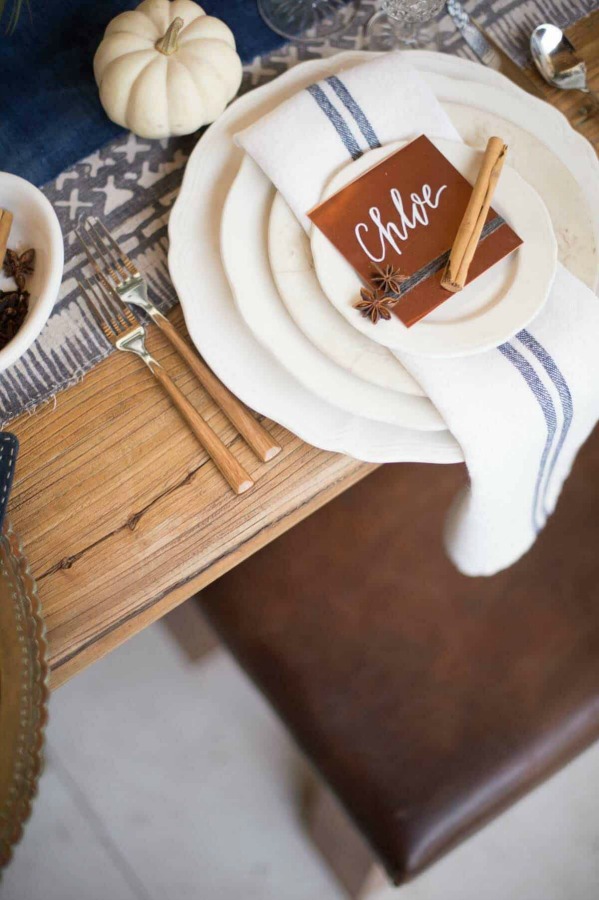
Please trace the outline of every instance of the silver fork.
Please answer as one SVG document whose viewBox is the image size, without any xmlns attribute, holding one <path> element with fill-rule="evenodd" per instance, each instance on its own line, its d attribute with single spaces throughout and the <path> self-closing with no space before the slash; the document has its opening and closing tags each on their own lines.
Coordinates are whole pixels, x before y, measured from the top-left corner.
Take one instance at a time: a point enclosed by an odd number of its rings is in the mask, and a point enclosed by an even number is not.
<svg viewBox="0 0 599 900">
<path fill-rule="evenodd" d="M 261 461 L 268 461 L 278 454 L 282 448 L 243 405 L 217 378 L 194 351 L 165 316 L 161 314 L 148 297 L 147 286 L 142 275 L 130 258 L 121 248 L 101 221 L 89 218 L 76 232 L 88 259 L 96 273 L 106 273 L 111 287 L 122 301 L 140 307 L 161 330 L 195 374 L 200 382 L 252 449 Z M 103 266 L 98 265 L 96 254 Z"/>
<path fill-rule="evenodd" d="M 130 310 L 113 297 L 110 286 L 100 272 L 94 280 L 86 279 L 87 286 L 78 282 L 87 306 L 107 339 L 119 350 L 131 352 L 141 358 L 161 385 L 191 429 L 198 440 L 213 460 L 236 494 L 240 494 L 253 487 L 254 481 L 175 384 L 161 365 L 148 351 L 145 344 L 145 327 L 135 318 Z"/>
</svg>

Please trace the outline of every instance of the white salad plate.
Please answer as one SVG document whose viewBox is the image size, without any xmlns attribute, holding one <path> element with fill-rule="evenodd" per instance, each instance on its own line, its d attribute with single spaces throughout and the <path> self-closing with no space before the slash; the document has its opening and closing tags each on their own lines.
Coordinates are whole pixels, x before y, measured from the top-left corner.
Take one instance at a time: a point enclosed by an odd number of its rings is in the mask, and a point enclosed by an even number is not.
<svg viewBox="0 0 599 900">
<path fill-rule="evenodd" d="M 294 284 L 296 244 L 285 251 L 283 234 L 276 226 L 269 228 L 270 272 L 264 260 L 264 224 L 265 206 L 275 194 L 271 182 L 251 160 L 244 159 L 230 192 L 221 226 L 221 249 L 237 306 L 253 334 L 300 383 L 331 404 L 363 417 L 414 428 L 437 430 L 444 425 L 433 405 L 397 359 L 376 357 L 378 378 L 363 377 L 369 361 L 366 348 L 370 345 L 372 359 L 376 341 L 388 347 L 404 348 L 400 339 L 388 340 L 400 330 L 412 334 L 399 320 L 374 326 L 350 309 L 344 323 L 325 298 L 313 269 L 307 273 L 313 289 L 321 294 L 315 305 L 321 314 L 311 330 L 290 313 L 284 288 Z M 512 199 L 528 222 L 526 250 L 497 265 L 467 291 L 452 322 L 459 321 L 461 327 L 450 329 L 463 343 L 454 345 L 453 355 L 473 352 L 471 336 L 474 331 L 476 352 L 498 344 L 526 325 L 539 310 L 546 297 L 555 266 L 554 238 L 546 210 L 527 185 L 516 191 L 512 185 Z M 450 113 L 453 99 L 472 91 L 473 85 L 439 76 L 435 78 L 435 90 Z M 559 197 L 577 189 L 575 181 L 561 162 L 552 160 L 553 190 Z M 567 234 L 587 234 L 582 194 L 568 213 Z M 444 308 L 434 314 L 443 322 L 426 342 L 446 346 L 449 325 L 443 321 Z M 497 102 L 497 88 L 477 84 L 479 104 L 493 107 Z M 531 117 L 527 106 L 518 95 L 508 99 L 512 112 L 522 123 Z M 570 255 L 575 263 L 595 248 L 593 236 L 574 243 L 580 250 Z M 520 291 L 512 294 L 511 317 L 506 318 L 504 288 L 518 276 Z M 463 331 L 464 310 L 474 298 L 483 298 L 471 313 Z M 355 348 L 346 332 L 353 328 L 366 346 Z M 359 293 L 357 278 L 347 266 L 352 296 Z M 521 136 L 518 146 L 537 151 Z M 476 122 L 478 110 L 470 110 L 470 122 Z M 541 228 L 531 227 L 536 212 Z M 479 326 L 480 310 L 489 311 Z M 381 362 L 385 367 L 386 384 L 381 378 Z M 296 293 L 296 309 L 301 303 L 301 294 Z M 518 200 L 528 192 L 526 206 Z M 301 290 L 303 273 L 295 284 Z M 560 204 L 555 196 L 554 209 Z M 392 398 L 390 390 L 399 394 Z"/>
<path fill-rule="evenodd" d="M 398 351 L 433 357 L 451 357 L 469 355 L 497 347 L 529 324 L 545 304 L 555 273 L 557 258 L 557 246 L 550 217 L 541 198 L 514 169 L 505 165 L 493 199 L 493 207 L 523 240 L 522 245 L 489 269 L 458 293 L 448 294 L 446 301 L 412 327 L 408 327 L 394 314 L 389 321 L 371 322 L 354 308 L 363 282 L 350 264 L 319 228 L 312 228 L 311 246 L 317 278 L 327 298 L 349 324 L 373 341 Z M 409 143 L 401 141 L 371 151 L 349 164 L 332 178 L 325 189 L 323 201 Z M 481 165 L 483 152 L 456 141 L 433 139 L 433 143 L 446 159 L 473 185 Z M 442 196 L 437 210 L 431 210 L 430 215 L 442 214 Z"/>
<path fill-rule="evenodd" d="M 334 362 L 363 380 L 384 388 L 418 396 L 425 395 L 420 386 L 387 348 L 375 343 L 352 327 L 327 299 L 322 290 L 314 269 L 309 237 L 281 194 L 277 192 L 272 204 L 268 230 L 268 248 L 271 270 L 280 297 L 287 311 L 301 331 L 317 348 Z"/>
<path fill-rule="evenodd" d="M 273 274 L 283 303 L 303 333 L 324 353 L 340 365 L 362 378 L 392 389 L 410 392 L 411 387 L 420 388 L 387 348 L 377 345 L 348 324 L 330 303 L 322 290 L 314 269 L 309 238 L 281 195 L 277 193 L 272 208 L 269 229 L 269 252 Z M 563 161 L 533 133 L 503 118 L 500 123 L 502 135 L 509 144 L 509 162 L 541 196 L 551 217 L 558 244 L 558 259 L 591 288 L 595 287 L 599 276 L 596 229 L 582 187 Z M 498 131 L 498 116 L 478 107 L 474 116 L 471 107 L 447 101 L 443 105 L 466 144 L 483 149 L 489 137 Z M 581 179 L 586 168 L 583 164 L 577 171 Z M 521 92 L 511 84 L 520 101 Z"/>
<path fill-rule="evenodd" d="M 370 462 L 415 461 L 450 464 L 464 459 L 459 446 L 448 432 L 426 432 L 392 426 L 348 414 L 319 399 L 294 379 L 252 335 L 237 310 L 222 267 L 219 248 L 219 224 L 224 202 L 243 155 L 234 143 L 234 135 L 306 85 L 369 58 L 366 52 L 350 52 L 298 65 L 270 83 L 237 99 L 201 139 L 189 159 L 183 184 L 169 221 L 169 266 L 193 342 L 220 379 L 248 405 L 282 424 L 302 439 L 324 449 L 344 453 Z M 428 80 L 435 72 L 468 81 L 470 91 L 479 82 L 500 88 L 497 93 L 525 98 L 536 113 L 542 109 L 550 122 L 535 134 L 547 148 L 558 132 L 560 149 L 564 150 L 573 184 L 597 185 L 598 163 L 589 144 L 572 129 L 561 114 L 533 98 L 526 98 L 512 83 L 485 67 L 458 58 L 421 51 L 410 51 L 409 58 Z M 591 238 L 599 232 L 599 218 L 588 219 Z"/>
<path fill-rule="evenodd" d="M 582 156 L 577 164 L 571 161 L 576 177 L 553 149 L 528 130 L 480 107 L 480 96 L 474 96 L 477 106 L 474 116 L 472 108 L 448 99 L 442 104 L 466 144 L 483 149 L 489 137 L 499 131 L 509 145 L 509 162 L 541 196 L 550 215 L 557 240 L 559 260 L 593 290 L 599 281 L 597 220 L 593 218 L 582 186 L 589 163 Z M 404 368 L 393 362 L 392 353 L 350 326 L 329 302 L 315 274 L 309 238 L 281 195 L 277 193 L 272 207 L 269 231 L 269 252 L 273 274 L 283 303 L 300 329 L 319 349 L 337 363 L 362 378 L 395 390 L 421 389 Z M 464 83 L 454 79 L 450 96 L 464 96 Z M 514 103 L 512 92 L 521 101 L 523 93 L 511 83 L 507 102 Z M 451 68 L 443 57 L 443 69 Z M 478 88 L 469 84 L 470 94 Z M 429 74 L 428 79 L 434 83 L 434 77 Z M 500 83 L 506 80 L 497 76 Z"/>
<path fill-rule="evenodd" d="M 335 363 L 313 345 L 299 329 L 282 304 L 270 267 L 267 245 L 268 222 L 275 191 L 270 181 L 250 157 L 245 156 L 225 202 L 221 223 L 221 255 L 231 288 L 241 315 L 256 338 L 302 384 L 315 395 L 343 410 L 365 418 L 419 430 L 445 430 L 444 420 L 428 398 L 390 390 L 363 380 Z"/>
</svg>

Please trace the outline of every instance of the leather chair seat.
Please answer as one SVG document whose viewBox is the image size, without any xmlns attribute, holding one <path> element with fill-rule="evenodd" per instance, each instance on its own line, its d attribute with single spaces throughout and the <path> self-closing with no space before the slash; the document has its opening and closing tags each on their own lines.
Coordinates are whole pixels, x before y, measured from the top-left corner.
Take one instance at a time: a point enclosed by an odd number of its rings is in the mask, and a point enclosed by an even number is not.
<svg viewBox="0 0 599 900">
<path fill-rule="evenodd" d="M 397 884 L 419 872 L 587 746 L 599 734 L 599 438 L 596 434 L 583 450 L 553 518 L 529 554 L 511 569 L 488 579 L 462 577 L 446 558 L 442 546 L 443 521 L 450 502 L 465 476 L 462 466 L 389 465 L 381 468 L 209 587 L 202 595 L 203 608 L 231 650 L 269 700 L 343 804 Z"/>
</svg>

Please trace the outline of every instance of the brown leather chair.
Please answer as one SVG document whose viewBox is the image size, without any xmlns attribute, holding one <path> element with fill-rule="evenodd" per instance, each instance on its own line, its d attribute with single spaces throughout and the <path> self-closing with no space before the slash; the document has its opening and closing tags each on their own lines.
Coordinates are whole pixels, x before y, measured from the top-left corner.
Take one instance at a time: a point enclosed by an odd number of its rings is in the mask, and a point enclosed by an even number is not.
<svg viewBox="0 0 599 900">
<path fill-rule="evenodd" d="M 383 467 L 214 584 L 202 594 L 203 609 L 240 662 L 268 698 L 342 802 L 397 884 L 419 872 L 587 746 L 599 734 L 599 434 L 595 434 L 581 453 L 554 515 L 532 551 L 514 567 L 490 579 L 463 578 L 450 564 L 441 546 L 445 511 L 464 477 L 463 467 L 392 465 Z"/>
</svg>

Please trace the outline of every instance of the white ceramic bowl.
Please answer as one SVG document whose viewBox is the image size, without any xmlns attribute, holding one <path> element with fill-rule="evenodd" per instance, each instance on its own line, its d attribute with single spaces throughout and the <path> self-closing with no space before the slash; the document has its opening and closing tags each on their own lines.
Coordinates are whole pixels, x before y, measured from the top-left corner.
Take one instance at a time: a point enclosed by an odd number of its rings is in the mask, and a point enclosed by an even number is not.
<svg viewBox="0 0 599 900">
<path fill-rule="evenodd" d="M 52 205 L 39 189 L 27 181 L 12 174 L 0 172 L 0 207 L 8 209 L 14 217 L 8 244 L 10 248 L 19 252 L 32 247 L 36 252 L 35 272 L 28 278 L 27 287 L 30 293 L 29 311 L 19 331 L 0 352 L 0 371 L 12 365 L 27 349 L 40 333 L 49 316 L 59 292 L 64 264 L 64 249 L 61 229 Z M 6 290 L 15 283 L 0 273 L 0 288 Z"/>
</svg>

